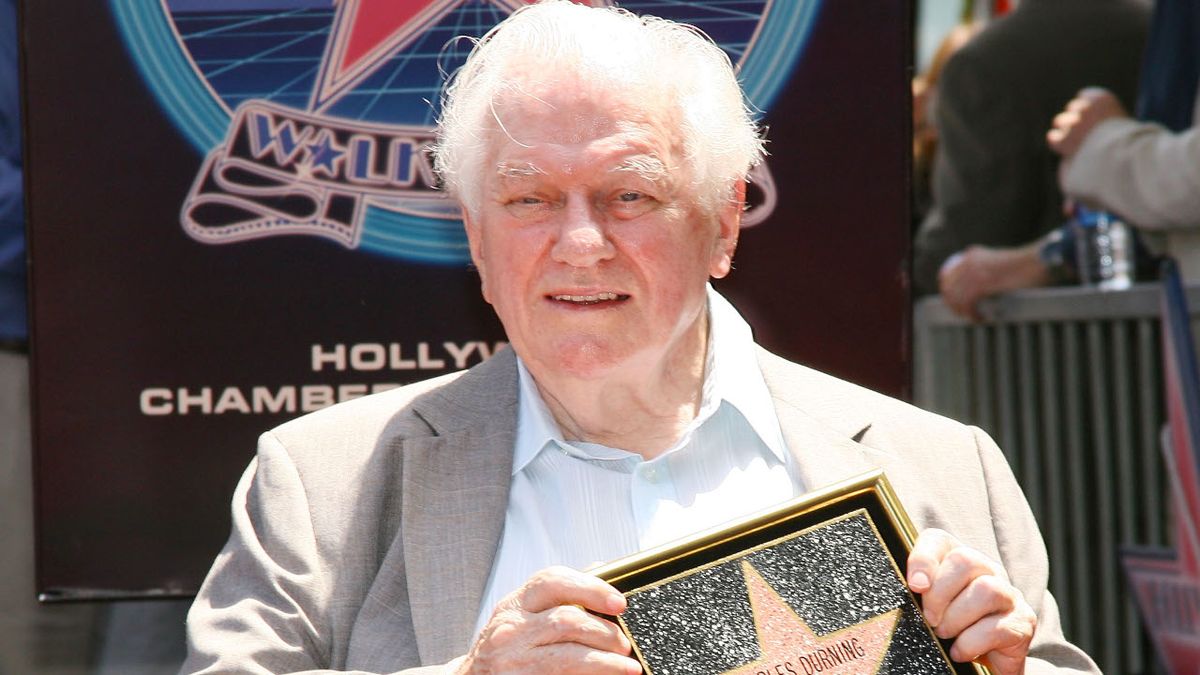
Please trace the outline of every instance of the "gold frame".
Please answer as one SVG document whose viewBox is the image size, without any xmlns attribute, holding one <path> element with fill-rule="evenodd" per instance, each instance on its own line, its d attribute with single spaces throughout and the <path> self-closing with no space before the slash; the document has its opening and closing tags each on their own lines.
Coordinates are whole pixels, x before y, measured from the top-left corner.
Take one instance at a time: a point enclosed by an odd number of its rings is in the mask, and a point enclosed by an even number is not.
<svg viewBox="0 0 1200 675">
<path fill-rule="evenodd" d="M 719 528 L 709 530 L 607 563 L 588 571 L 629 595 L 688 576 L 698 571 L 734 560 L 867 510 L 861 505 L 864 501 L 878 510 L 884 518 L 868 518 L 897 575 L 904 582 L 903 561 L 898 561 L 894 547 L 888 544 L 888 534 L 895 538 L 906 558 L 915 543 L 917 532 L 883 472 L 875 470 L 805 494 L 770 509 L 730 521 Z M 926 623 L 926 628 L 937 644 L 950 673 L 958 675 L 991 675 L 987 667 L 978 663 L 959 663 L 949 660 L 946 641 L 939 640 Z M 622 619 L 616 619 L 634 645 L 634 651 L 646 672 L 652 674 L 633 635 Z M 915 605 L 920 608 L 920 601 L 909 591 Z M 676 571 L 679 566 L 686 566 L 685 572 Z"/>
</svg>

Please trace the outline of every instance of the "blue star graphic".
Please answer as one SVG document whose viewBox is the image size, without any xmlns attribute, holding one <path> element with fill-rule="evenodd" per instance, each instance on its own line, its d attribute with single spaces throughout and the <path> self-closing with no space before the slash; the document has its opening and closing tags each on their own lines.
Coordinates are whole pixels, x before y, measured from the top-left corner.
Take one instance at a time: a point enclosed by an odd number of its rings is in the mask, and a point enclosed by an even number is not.
<svg viewBox="0 0 1200 675">
<path fill-rule="evenodd" d="M 335 164 L 346 153 L 342 150 L 336 149 L 333 143 L 332 134 L 327 130 L 323 130 L 319 136 L 316 142 L 306 146 L 310 156 L 309 164 L 314 173 L 318 170 L 324 171 L 326 175 L 332 177 L 337 175 Z"/>
</svg>

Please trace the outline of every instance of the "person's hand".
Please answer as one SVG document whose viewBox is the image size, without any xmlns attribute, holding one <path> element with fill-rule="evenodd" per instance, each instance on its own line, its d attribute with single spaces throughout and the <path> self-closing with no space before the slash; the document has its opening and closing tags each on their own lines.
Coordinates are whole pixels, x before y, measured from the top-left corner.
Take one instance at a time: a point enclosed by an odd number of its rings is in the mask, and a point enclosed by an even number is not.
<svg viewBox="0 0 1200 675">
<path fill-rule="evenodd" d="M 551 567 L 536 573 L 521 587 L 501 600 L 467 656 L 459 663 L 455 671 L 459 675 L 475 675 L 503 673 L 640 674 L 643 668 L 630 655 L 632 645 L 617 625 L 588 611 L 617 616 L 626 609 L 626 599 L 610 585 L 593 576 L 565 567 Z"/>
<path fill-rule="evenodd" d="M 961 662 L 979 660 L 986 663 L 996 675 L 1019 675 L 1024 672 L 1024 665 L 1036 627 L 1036 615 L 1019 590 L 1010 583 L 1004 570 L 999 564 L 942 530 L 928 529 L 921 533 L 908 559 L 907 580 L 911 591 L 921 595 L 924 615 L 938 637 L 954 640 L 950 652 L 951 659 Z"/>
<path fill-rule="evenodd" d="M 1036 244 L 1010 249 L 993 248 L 973 245 L 949 257 L 940 268 L 938 277 L 939 291 L 944 302 L 954 313 L 975 321 L 982 320 L 978 308 L 979 301 L 987 297 L 1009 291 L 1047 285 L 1050 281 L 1049 272 L 1039 258 Z"/>
<path fill-rule="evenodd" d="M 1066 159 L 1072 158 L 1079 149 L 1086 138 L 1099 123 L 1112 118 L 1129 116 L 1117 97 L 1111 92 L 1103 88 L 1091 87 L 1080 91 L 1053 120 L 1052 127 L 1047 133 L 1047 142 L 1052 149 Z"/>
</svg>

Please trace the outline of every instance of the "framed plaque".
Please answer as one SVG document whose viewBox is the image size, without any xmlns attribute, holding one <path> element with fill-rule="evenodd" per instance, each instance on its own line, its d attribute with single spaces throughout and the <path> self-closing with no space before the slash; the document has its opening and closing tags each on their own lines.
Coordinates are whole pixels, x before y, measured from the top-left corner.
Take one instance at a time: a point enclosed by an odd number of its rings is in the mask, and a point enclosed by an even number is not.
<svg viewBox="0 0 1200 675">
<path fill-rule="evenodd" d="M 591 571 L 626 595 L 629 608 L 616 620 L 634 644 L 634 652 L 648 675 L 853 675 L 888 673 L 909 675 L 986 674 L 990 671 L 978 664 L 951 662 L 947 642 L 938 639 L 924 620 L 917 600 L 903 581 L 907 558 L 917 534 L 882 472 L 876 471 L 807 494 L 768 511 L 741 518 L 724 527 L 608 563 Z"/>
</svg>

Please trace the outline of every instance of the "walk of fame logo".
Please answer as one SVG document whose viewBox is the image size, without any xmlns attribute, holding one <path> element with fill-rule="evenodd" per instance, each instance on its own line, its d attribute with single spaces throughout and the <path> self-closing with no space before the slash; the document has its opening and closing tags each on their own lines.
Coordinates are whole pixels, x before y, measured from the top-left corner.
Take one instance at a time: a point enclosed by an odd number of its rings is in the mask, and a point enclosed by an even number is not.
<svg viewBox="0 0 1200 675">
<path fill-rule="evenodd" d="M 111 9 L 135 63 L 166 114 L 205 158 L 181 208 L 180 222 L 187 235 L 204 244 L 225 244 L 281 235 L 319 236 L 348 248 L 426 264 L 463 264 L 470 258 L 457 207 L 438 191 L 428 155 L 443 75 L 460 65 L 469 45 L 455 37 L 479 38 L 526 0 L 159 0 L 110 0 Z M 756 109 L 768 111 L 799 58 L 822 0 L 703 0 L 642 0 L 626 4 L 633 11 L 695 24 L 713 36 L 737 66 L 749 103 Z M 768 217 L 777 196 L 765 164 L 751 179 L 757 196 L 744 224 L 752 225 Z M 582 4 L 611 5 L 611 0 L 591 0 Z"/>
<path fill-rule="evenodd" d="M 1164 266 L 1162 312 L 1163 366 L 1169 430 L 1164 439 L 1163 450 L 1174 506 L 1174 549 L 1129 547 L 1122 551 L 1122 561 L 1141 615 L 1160 655 L 1160 661 L 1170 675 L 1194 675 L 1200 662 L 1200 373 L 1195 352 L 1187 301 L 1178 271 L 1172 262 Z"/>
</svg>

